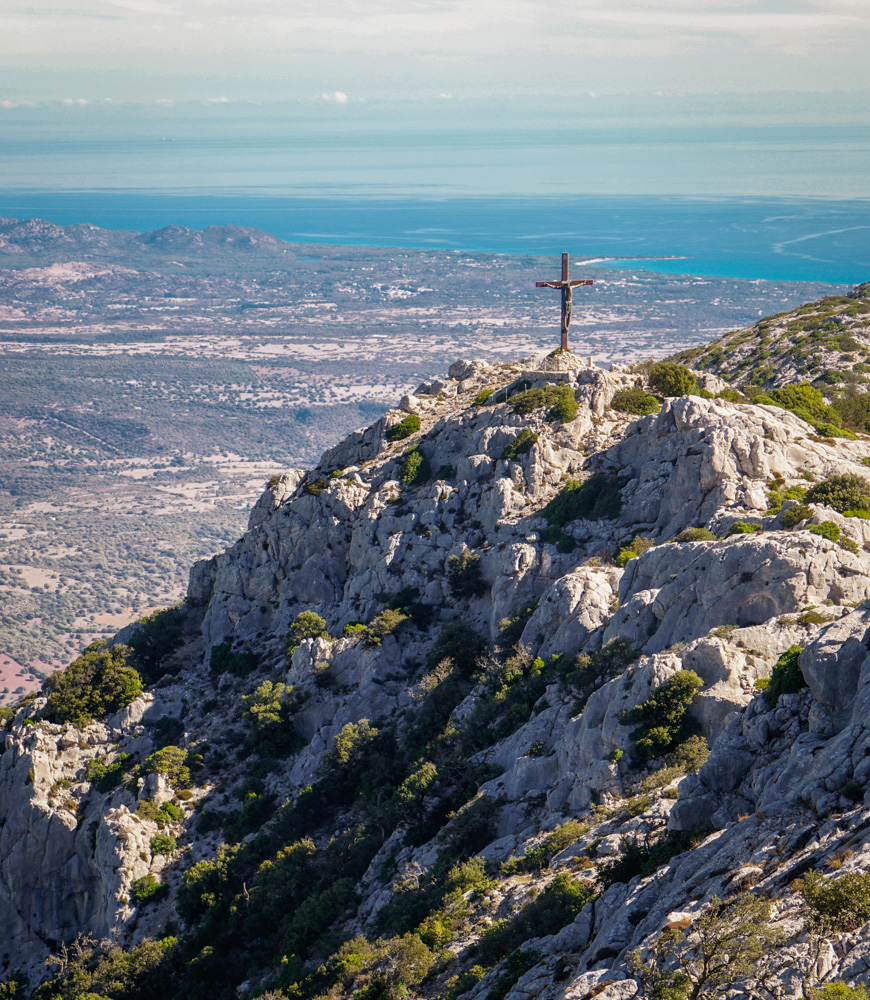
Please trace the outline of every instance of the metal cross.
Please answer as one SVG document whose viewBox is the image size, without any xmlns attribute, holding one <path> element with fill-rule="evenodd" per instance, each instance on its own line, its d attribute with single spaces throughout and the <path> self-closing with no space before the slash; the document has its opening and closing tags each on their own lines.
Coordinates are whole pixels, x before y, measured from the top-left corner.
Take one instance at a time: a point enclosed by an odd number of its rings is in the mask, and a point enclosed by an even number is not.
<svg viewBox="0 0 870 1000">
<path fill-rule="evenodd" d="M 594 283 L 592 279 L 574 280 L 569 280 L 569 267 L 568 252 L 562 252 L 562 279 L 557 281 L 537 281 L 535 286 L 561 289 L 561 352 L 568 352 L 568 330 L 571 322 L 573 287 L 585 285 L 590 285 Z"/>
</svg>

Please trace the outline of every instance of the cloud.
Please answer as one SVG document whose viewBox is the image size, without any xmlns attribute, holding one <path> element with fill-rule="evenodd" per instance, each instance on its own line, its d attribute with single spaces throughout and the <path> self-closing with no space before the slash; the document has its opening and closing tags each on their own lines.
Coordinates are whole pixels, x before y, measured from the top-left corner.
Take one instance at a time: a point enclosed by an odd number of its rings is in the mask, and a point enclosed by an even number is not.
<svg viewBox="0 0 870 1000">
<path fill-rule="evenodd" d="M 63 104 L 69 106 L 84 106 L 90 103 L 87 99 L 81 98 L 64 98 L 62 101 Z"/>
<path fill-rule="evenodd" d="M 324 92 L 321 96 L 322 100 L 329 102 L 334 102 L 340 104 L 346 104 L 349 99 L 347 94 L 337 90 L 331 93 Z"/>
<path fill-rule="evenodd" d="M 225 97 L 217 97 L 213 98 L 209 98 L 205 103 L 210 104 L 226 104 L 231 103 L 229 98 Z"/>
</svg>

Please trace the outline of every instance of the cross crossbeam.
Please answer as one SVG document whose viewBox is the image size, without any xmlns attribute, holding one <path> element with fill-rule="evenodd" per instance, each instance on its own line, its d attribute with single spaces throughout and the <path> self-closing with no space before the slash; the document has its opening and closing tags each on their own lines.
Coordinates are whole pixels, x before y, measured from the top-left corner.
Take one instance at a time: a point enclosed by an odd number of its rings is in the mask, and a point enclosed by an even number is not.
<svg viewBox="0 0 870 1000">
<path fill-rule="evenodd" d="M 537 281 L 535 286 L 561 289 L 561 350 L 565 352 L 569 351 L 568 342 L 568 333 L 572 312 L 573 289 L 579 286 L 595 284 L 592 279 L 569 280 L 569 258 L 567 252 L 562 252 L 562 275 L 561 280 L 545 281 Z"/>
</svg>

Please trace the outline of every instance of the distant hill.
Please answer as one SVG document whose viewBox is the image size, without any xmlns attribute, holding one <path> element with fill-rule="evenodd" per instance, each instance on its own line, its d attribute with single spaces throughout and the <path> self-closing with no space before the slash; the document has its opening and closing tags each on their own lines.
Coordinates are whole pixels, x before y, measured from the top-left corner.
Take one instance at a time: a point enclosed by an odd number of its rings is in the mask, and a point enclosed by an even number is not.
<svg viewBox="0 0 870 1000">
<path fill-rule="evenodd" d="M 121 257 L 127 262 L 149 265 L 177 262 L 208 262 L 213 265 L 216 259 L 227 261 L 244 257 L 247 263 L 253 258 L 276 259 L 294 255 L 295 251 L 292 245 L 261 230 L 235 225 L 211 226 L 199 231 L 173 225 L 145 233 L 128 230 L 107 230 L 88 224 L 59 226 L 38 217 L 24 220 L 0 218 L 0 266 L 15 268 L 72 260 L 114 262 Z"/>
<path fill-rule="evenodd" d="M 673 359 L 724 378 L 736 387 L 757 386 L 770 388 L 807 381 L 838 391 L 866 391 L 870 383 L 870 282 L 864 282 L 845 295 L 831 296 L 761 320 L 751 327 L 731 332 L 706 345 L 682 351 Z"/>
</svg>

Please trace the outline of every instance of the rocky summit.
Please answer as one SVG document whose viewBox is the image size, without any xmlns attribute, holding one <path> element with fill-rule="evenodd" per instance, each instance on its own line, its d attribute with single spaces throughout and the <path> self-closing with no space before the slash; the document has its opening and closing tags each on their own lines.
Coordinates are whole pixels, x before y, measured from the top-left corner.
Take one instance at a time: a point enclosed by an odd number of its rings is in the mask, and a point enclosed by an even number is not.
<svg viewBox="0 0 870 1000">
<path fill-rule="evenodd" d="M 665 362 L 604 371 L 570 355 L 538 356 L 516 365 L 464 360 L 325 453 L 316 468 L 276 474 L 252 511 L 247 532 L 228 550 L 193 567 L 186 601 L 124 629 L 111 644 L 93 647 L 5 716 L 5 750 L 0 758 L 0 955 L 7 996 L 237 998 L 566 998 L 859 997 L 870 969 L 870 603 L 870 440 L 858 422 L 845 427 L 823 382 L 741 393 L 715 375 Z"/>
</svg>

